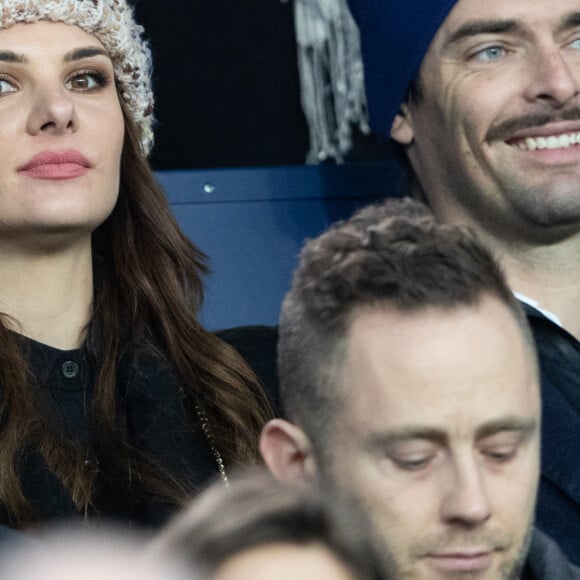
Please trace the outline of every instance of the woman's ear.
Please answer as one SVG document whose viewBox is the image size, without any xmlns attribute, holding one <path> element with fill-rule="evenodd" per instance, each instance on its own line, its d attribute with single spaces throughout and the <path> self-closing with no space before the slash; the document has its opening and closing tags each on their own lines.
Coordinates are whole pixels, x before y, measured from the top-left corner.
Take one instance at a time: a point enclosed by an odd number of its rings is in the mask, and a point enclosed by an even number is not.
<svg viewBox="0 0 580 580">
<path fill-rule="evenodd" d="M 259 445 L 261 454 L 267 467 L 276 479 L 283 481 L 303 482 L 310 483 L 316 479 L 317 467 L 311 442 L 301 428 L 283 419 L 273 419 L 266 424 L 262 431 Z"/>
<path fill-rule="evenodd" d="M 402 145 L 409 145 L 413 142 L 414 136 L 411 115 L 408 107 L 406 103 L 403 103 L 393 121 L 390 132 L 391 138 Z"/>
</svg>

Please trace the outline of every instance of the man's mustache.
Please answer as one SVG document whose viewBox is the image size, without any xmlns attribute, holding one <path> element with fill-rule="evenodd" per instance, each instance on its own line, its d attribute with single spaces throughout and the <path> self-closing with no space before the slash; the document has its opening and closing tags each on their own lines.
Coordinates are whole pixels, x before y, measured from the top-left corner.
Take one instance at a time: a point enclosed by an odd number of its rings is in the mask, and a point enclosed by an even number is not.
<svg viewBox="0 0 580 580">
<path fill-rule="evenodd" d="M 580 108 L 576 108 L 565 111 L 561 111 L 556 114 L 552 111 L 551 113 L 542 113 L 544 112 L 530 114 L 515 118 L 508 119 L 490 127 L 486 137 L 487 142 L 498 140 L 504 141 L 508 139 L 518 132 L 524 130 L 538 128 L 547 125 L 551 123 L 574 120 L 580 120 Z"/>
</svg>

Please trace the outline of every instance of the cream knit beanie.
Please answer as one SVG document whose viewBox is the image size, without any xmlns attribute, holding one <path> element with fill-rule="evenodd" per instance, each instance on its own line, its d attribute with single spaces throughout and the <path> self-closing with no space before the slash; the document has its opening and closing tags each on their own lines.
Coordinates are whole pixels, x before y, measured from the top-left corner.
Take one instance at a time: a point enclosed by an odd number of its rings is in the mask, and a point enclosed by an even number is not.
<svg viewBox="0 0 580 580">
<path fill-rule="evenodd" d="M 135 22 L 131 8 L 125 0 L 0 0 L 0 29 L 8 28 L 18 23 L 31 23 L 41 20 L 45 20 L 74 25 L 97 38 L 103 45 L 113 62 L 116 82 L 121 96 L 138 128 L 142 153 L 146 156 L 150 153 L 153 143 L 153 109 L 154 99 L 151 84 L 152 63 L 150 50 L 147 43 L 142 38 L 143 28 Z"/>
</svg>

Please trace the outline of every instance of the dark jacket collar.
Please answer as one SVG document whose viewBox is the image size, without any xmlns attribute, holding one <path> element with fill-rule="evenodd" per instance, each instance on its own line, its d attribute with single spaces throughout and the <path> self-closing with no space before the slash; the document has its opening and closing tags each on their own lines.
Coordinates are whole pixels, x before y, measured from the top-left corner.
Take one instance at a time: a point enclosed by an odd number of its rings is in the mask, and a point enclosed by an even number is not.
<svg viewBox="0 0 580 580">
<path fill-rule="evenodd" d="M 533 534 L 529 552 L 522 580 L 580 580 L 580 569 L 570 564 L 555 542 L 543 533 L 536 529 Z"/>
</svg>

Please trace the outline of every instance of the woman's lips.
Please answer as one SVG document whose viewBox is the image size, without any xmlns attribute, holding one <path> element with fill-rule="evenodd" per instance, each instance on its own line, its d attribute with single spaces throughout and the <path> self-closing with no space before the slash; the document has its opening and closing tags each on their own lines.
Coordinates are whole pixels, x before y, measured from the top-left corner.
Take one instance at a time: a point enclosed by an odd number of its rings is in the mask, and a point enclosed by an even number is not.
<svg viewBox="0 0 580 580">
<path fill-rule="evenodd" d="M 19 172 L 38 179 L 72 179 L 84 175 L 90 169 L 91 165 L 87 158 L 79 152 L 74 150 L 68 150 L 66 151 L 49 151 L 43 152 L 35 156 L 22 166 L 18 168 Z"/>
</svg>

